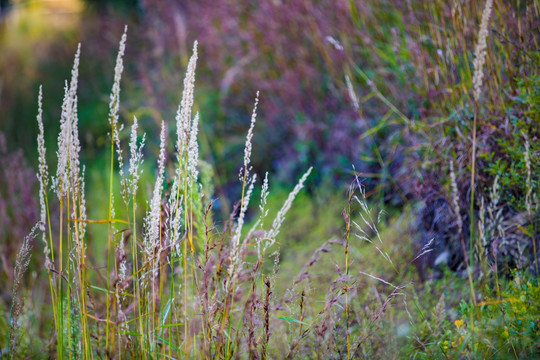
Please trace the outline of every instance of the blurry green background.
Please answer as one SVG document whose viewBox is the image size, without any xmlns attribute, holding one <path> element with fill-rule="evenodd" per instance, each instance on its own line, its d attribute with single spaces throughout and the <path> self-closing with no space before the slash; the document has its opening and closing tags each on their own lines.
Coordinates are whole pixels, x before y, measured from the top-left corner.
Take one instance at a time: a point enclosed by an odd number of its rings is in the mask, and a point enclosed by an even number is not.
<svg viewBox="0 0 540 360">
<path fill-rule="evenodd" d="M 345 75 L 349 74 L 355 87 L 365 82 L 351 74 L 353 64 L 364 64 L 370 67 L 368 74 L 409 117 L 417 117 L 420 105 L 418 96 L 399 89 L 414 73 L 413 68 L 397 68 L 399 57 L 410 58 L 409 52 L 396 53 L 391 41 L 400 25 L 398 15 L 402 5 L 389 12 L 381 12 L 387 4 L 371 5 L 374 17 L 356 21 L 384 21 L 382 25 L 361 34 L 346 1 L 227 1 L 140 1 L 53 0 L 48 1 L 10 1 L 3 4 L 0 20 L 0 84 L 1 130 L 6 136 L 9 149 L 21 148 L 32 164 L 36 164 L 35 138 L 36 134 L 37 90 L 41 83 L 44 89 L 44 117 L 49 155 L 53 154 L 63 92 L 64 80 L 68 78 L 73 56 L 78 42 L 82 43 L 79 96 L 79 116 L 83 153 L 87 164 L 99 162 L 108 130 L 106 116 L 117 45 L 125 24 L 129 25 L 121 98 L 122 120 L 128 125 L 135 114 L 148 134 L 156 134 L 161 119 L 168 122 L 171 135 L 174 130 L 174 115 L 180 99 L 184 71 L 194 40 L 199 40 L 199 57 L 195 106 L 201 111 L 202 122 L 201 143 L 203 158 L 214 166 L 217 176 L 218 191 L 228 199 L 236 190 L 236 176 L 255 93 L 261 90 L 261 103 L 255 139 L 254 165 L 257 172 L 271 171 L 280 182 L 290 183 L 309 166 L 315 165 L 318 182 L 327 177 L 339 182 L 351 173 L 351 165 L 376 179 L 371 185 L 384 184 L 401 164 L 402 139 L 395 136 L 401 130 L 394 114 L 386 116 L 383 125 L 378 123 L 389 109 L 375 98 L 358 114 L 354 109 L 346 88 Z M 376 157 L 371 136 L 360 136 L 377 124 L 376 135 L 383 143 L 378 150 L 384 158 L 384 167 Z M 369 36 L 377 39 L 382 50 L 375 54 L 359 45 Z M 382 196 L 394 197 L 396 192 L 390 184 Z M 150 136 L 150 149 L 155 148 L 156 136 Z M 369 89 L 358 90 L 358 96 L 369 95 Z"/>
<path fill-rule="evenodd" d="M 78 106 L 82 163 L 86 165 L 90 218 L 104 217 L 99 205 L 105 195 L 108 130 L 107 114 L 117 48 L 125 24 L 129 26 L 120 97 L 120 122 L 129 127 L 135 115 L 147 136 L 141 202 L 145 199 L 154 176 L 159 126 L 163 119 L 169 126 L 169 166 L 172 162 L 176 110 L 181 98 L 183 76 L 195 39 L 199 42 L 194 109 L 201 114 L 200 144 L 202 160 L 210 166 L 217 200 L 213 207 L 226 219 L 241 190 L 237 176 L 256 91 L 261 92 L 252 158 L 253 169 L 262 177 L 267 170 L 274 193 L 287 192 L 310 165 L 316 169 L 307 182 L 308 200 L 315 201 L 317 193 L 344 194 L 354 168 L 364 183 L 370 203 L 392 215 L 441 196 L 449 199 L 448 159 L 455 159 L 458 185 L 463 208 L 467 208 L 469 141 L 471 134 L 471 71 L 477 28 L 483 4 L 475 2 L 451 3 L 442 1 L 278 0 L 49 0 L 45 1 L 5 0 L 1 3 L 0 26 L 0 131 L 5 137 L 0 150 L 8 153 L 18 151 L 28 164 L 18 161 L 29 173 L 37 167 L 37 92 L 43 84 L 43 104 L 48 163 L 52 174 L 56 165 L 55 153 L 64 83 L 68 79 L 77 43 L 82 43 L 78 96 Z M 501 176 L 502 199 L 520 212 L 524 210 L 525 189 L 524 138 L 515 139 L 514 133 L 529 133 L 532 155 L 539 151 L 538 122 L 538 33 L 523 30 L 537 28 L 538 23 L 533 2 L 497 2 L 491 27 L 500 30 L 489 38 L 479 142 L 483 144 L 478 153 L 479 191 L 488 195 L 495 175 Z M 35 178 L 25 175 L 20 182 L 25 203 L 36 198 Z M 20 229 L 29 227 L 35 216 L 29 213 Z M 507 36 L 519 38 L 520 42 L 507 42 Z M 2 218 L 24 218 L 10 213 Z M 125 130 L 120 136 L 126 141 L 129 132 Z M 344 205 L 340 195 L 334 203 Z M 533 169 L 539 159 L 533 156 Z M 6 206 L 8 212 L 18 206 Z"/>
</svg>

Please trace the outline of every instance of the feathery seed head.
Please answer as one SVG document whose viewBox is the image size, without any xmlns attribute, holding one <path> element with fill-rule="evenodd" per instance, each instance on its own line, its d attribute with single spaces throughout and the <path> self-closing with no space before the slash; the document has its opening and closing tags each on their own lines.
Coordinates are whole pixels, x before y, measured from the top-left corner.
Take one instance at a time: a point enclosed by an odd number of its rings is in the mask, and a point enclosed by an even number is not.
<svg viewBox="0 0 540 360">
<path fill-rule="evenodd" d="M 244 151 L 244 172 L 243 176 L 246 178 L 249 176 L 248 167 L 249 166 L 252 149 L 252 140 L 255 123 L 256 122 L 257 108 L 259 101 L 259 91 L 257 91 L 256 96 L 255 102 L 250 123 L 250 126 L 246 138 L 245 146 Z"/>
<path fill-rule="evenodd" d="M 275 238 L 279 233 L 280 228 L 285 219 L 285 216 L 289 209 L 290 209 L 295 198 L 303 187 L 305 181 L 310 174 L 313 168 L 311 166 L 304 174 L 299 181 L 293 190 L 289 195 L 287 199 L 273 221 L 272 228 L 267 235 L 271 239 L 272 243 L 275 242 Z M 269 244 L 266 244 L 263 250 L 264 251 Z"/>
<path fill-rule="evenodd" d="M 71 188 L 71 192 L 75 194 L 78 190 L 76 189 L 79 179 L 79 169 L 80 165 L 79 156 L 81 150 L 78 129 L 77 101 L 77 97 L 75 93 L 73 99 L 72 114 L 71 137 L 70 158 L 69 162 L 70 168 L 70 175 L 71 179 L 70 184 Z"/>
<path fill-rule="evenodd" d="M 355 92 L 352 84 L 348 75 L 345 76 L 345 77 L 348 93 L 349 96 L 355 110 L 356 111 L 358 112 L 360 108 L 359 101 L 357 96 Z"/>
<path fill-rule="evenodd" d="M 177 254 L 181 253 L 180 243 L 181 233 L 181 223 L 183 208 L 182 209 L 183 196 L 178 194 L 178 179 L 179 178 L 175 177 L 170 193 L 168 201 L 167 224 L 167 237 L 170 245 L 175 249 Z"/>
<path fill-rule="evenodd" d="M 71 81 L 69 89 L 70 89 L 70 100 L 73 100 L 75 98 L 77 89 L 78 87 L 78 79 L 79 69 L 80 59 L 81 43 L 79 43 L 77 49 L 74 59 L 74 64 L 71 73 Z"/>
<path fill-rule="evenodd" d="M 498 204 L 500 199 L 499 184 L 499 175 L 497 175 L 493 183 L 490 193 L 490 202 L 487 209 L 491 220 L 496 223 L 496 218 L 497 218 L 500 213 L 500 209 L 498 214 L 497 208 L 498 210 Z"/>
<path fill-rule="evenodd" d="M 37 229 L 41 227 L 41 224 L 37 223 L 30 232 L 24 239 L 16 259 L 14 274 L 14 280 L 10 320 L 9 345 L 11 347 L 10 352 L 13 353 L 16 347 L 16 336 L 19 326 L 19 318 L 23 309 L 23 300 L 18 292 L 18 289 L 22 281 L 22 277 L 29 265 L 32 245 L 33 241 L 37 235 Z"/>
<path fill-rule="evenodd" d="M 54 186 L 59 198 L 63 196 L 65 189 L 64 187 L 67 182 L 67 169 L 69 150 L 69 139 L 71 132 L 68 128 L 70 125 L 67 114 L 68 110 L 69 92 L 67 81 L 65 81 L 64 92 L 64 97 L 62 106 L 62 110 L 60 122 L 60 132 L 58 136 L 58 147 L 57 156 L 58 160 L 56 177 L 54 180 Z"/>
<path fill-rule="evenodd" d="M 478 35 L 478 40 L 474 52 L 475 58 L 473 62 L 474 67 L 473 82 L 473 94 L 475 102 L 478 102 L 480 97 L 484 74 L 483 69 L 486 59 L 487 38 L 489 34 L 488 31 L 488 27 L 493 5 L 493 0 L 487 0 L 482 14 L 482 18 L 480 28 Z"/>
<path fill-rule="evenodd" d="M 239 247 L 241 234 L 243 226 L 245 219 L 245 213 L 248 207 L 251 196 L 253 192 L 254 185 L 257 177 L 255 173 L 250 179 L 246 179 L 249 185 L 245 195 L 242 201 L 239 217 L 238 217 L 236 229 L 232 239 L 231 258 L 231 262 L 229 266 L 229 272 L 231 275 L 231 279 L 235 278 L 238 272 L 239 258 Z"/>
<path fill-rule="evenodd" d="M 166 125 L 164 121 L 163 120 L 161 125 L 160 140 L 160 152 L 158 162 L 158 168 L 159 172 L 158 176 L 163 182 L 164 168 L 165 164 L 166 146 Z"/>
<path fill-rule="evenodd" d="M 81 220 L 86 220 L 87 218 L 86 209 L 85 186 L 84 180 L 85 176 L 85 166 L 83 166 L 81 173 L 79 187 L 79 215 L 78 215 Z M 79 228 L 79 236 L 82 240 L 84 237 L 86 229 L 86 222 L 82 221 L 78 222 Z"/>
<path fill-rule="evenodd" d="M 193 103 L 196 64 L 198 56 L 197 50 L 198 42 L 195 40 L 193 48 L 193 53 L 189 61 L 187 68 L 186 75 L 184 79 L 184 89 L 182 95 L 182 99 L 177 111 L 176 117 L 177 133 L 177 138 L 176 149 L 178 153 L 178 160 L 183 156 L 182 152 L 186 150 L 191 125 L 191 110 Z"/>
<path fill-rule="evenodd" d="M 58 197 L 60 198 L 64 196 L 70 184 L 70 179 L 74 177 L 76 181 L 78 177 L 78 164 L 79 166 L 78 153 L 80 148 L 78 139 L 74 140 L 74 135 L 78 137 L 77 122 L 77 98 L 76 94 L 78 83 L 78 71 L 81 45 L 79 44 L 75 55 L 73 69 L 72 67 L 70 87 L 66 82 L 60 122 L 60 132 L 58 138 L 58 149 L 57 154 L 58 158 L 57 173 L 54 182 L 54 186 Z"/>
<path fill-rule="evenodd" d="M 265 173 L 265 179 L 264 177 L 261 193 L 261 198 L 259 207 L 261 212 L 261 216 L 265 216 L 267 212 L 267 209 L 265 212 L 265 208 L 267 203 L 267 198 L 269 194 L 269 189 L 268 172 Z"/>
<path fill-rule="evenodd" d="M 126 184 L 127 190 L 124 198 L 124 202 L 128 203 L 127 196 L 130 195 L 133 197 L 136 195 L 138 184 L 142 170 L 140 167 L 144 160 L 143 159 L 142 150 L 144 146 L 145 140 L 145 133 L 143 136 L 139 146 L 137 146 L 137 136 L 138 122 L 136 117 L 134 117 L 134 121 L 132 126 L 129 146 L 130 148 L 130 153 L 129 172 L 130 178 Z M 136 202 L 132 205 L 136 206 Z"/>
<path fill-rule="evenodd" d="M 44 246 L 45 265 L 47 269 L 50 269 L 52 265 L 50 258 L 50 251 L 49 244 L 46 238 L 45 231 L 46 230 L 45 225 L 47 221 L 47 212 L 45 199 L 46 197 L 46 189 L 48 182 L 48 167 L 46 161 L 46 150 L 44 138 L 44 129 L 42 115 L 42 87 L 40 84 L 38 99 L 38 110 L 37 119 L 39 131 L 37 139 L 39 158 L 39 172 L 37 175 L 40 187 L 39 193 L 40 203 L 40 219 L 39 228 L 42 232 L 42 239 Z"/>
<path fill-rule="evenodd" d="M 261 191 L 259 208 L 260 212 L 260 216 L 258 222 L 257 220 L 257 225 L 261 230 L 264 229 L 264 221 L 268 213 L 268 209 L 266 209 L 267 202 L 267 198 L 269 194 L 269 189 L 268 172 L 266 172 Z M 257 250 L 259 258 L 261 257 L 261 243 L 257 241 Z"/>
<path fill-rule="evenodd" d="M 37 139 L 38 146 L 39 164 L 39 172 L 37 176 L 40 186 L 40 190 L 39 194 L 40 196 L 41 222 L 41 226 L 40 230 L 45 231 L 46 216 L 45 193 L 48 182 L 48 167 L 46 161 L 46 150 L 44 138 L 44 129 L 42 115 L 42 85 L 39 89 L 38 102 L 38 110 L 37 119 L 39 131 Z"/>
<path fill-rule="evenodd" d="M 193 182 L 197 182 L 198 176 L 199 149 L 197 141 L 198 131 L 199 113 L 197 113 L 193 120 L 190 134 L 188 152 L 188 173 L 191 179 L 190 183 Z"/>
<path fill-rule="evenodd" d="M 120 42 L 116 61 L 113 87 L 110 95 L 109 112 L 109 122 L 111 126 L 113 140 L 116 145 L 116 150 L 118 157 L 118 159 L 121 179 L 124 177 L 122 151 L 120 144 L 119 132 L 124 128 L 118 125 L 120 97 L 120 85 L 123 69 L 123 58 L 125 51 L 125 46 L 127 38 L 127 25 L 126 25 Z M 125 185 L 124 181 L 123 185 Z"/>
<path fill-rule="evenodd" d="M 452 203 L 456 218 L 458 226 L 458 230 L 460 234 L 462 233 L 463 223 L 462 224 L 462 219 L 460 213 L 459 200 L 458 202 L 459 197 L 457 184 L 456 177 L 454 170 L 454 166 L 452 160 L 449 161 L 450 169 L 451 188 L 452 192 Z"/>
<path fill-rule="evenodd" d="M 114 75 L 114 81 L 112 90 L 110 95 L 109 112 L 109 122 L 113 128 L 113 132 L 116 126 L 118 118 L 119 105 L 120 87 L 120 83 L 124 67 L 123 66 L 123 58 L 125 50 L 125 46 L 127 38 L 127 26 L 125 26 L 124 32 L 121 39 L 117 56 Z"/>
<path fill-rule="evenodd" d="M 158 162 L 158 172 L 154 187 L 153 194 L 150 205 L 150 208 L 145 220 L 146 233 L 145 240 L 145 252 L 148 257 L 151 258 L 158 244 L 160 233 L 161 198 L 163 182 L 165 159 L 166 138 L 165 135 L 166 131 L 165 122 L 162 121 L 162 124 L 160 138 L 160 152 Z"/>
</svg>

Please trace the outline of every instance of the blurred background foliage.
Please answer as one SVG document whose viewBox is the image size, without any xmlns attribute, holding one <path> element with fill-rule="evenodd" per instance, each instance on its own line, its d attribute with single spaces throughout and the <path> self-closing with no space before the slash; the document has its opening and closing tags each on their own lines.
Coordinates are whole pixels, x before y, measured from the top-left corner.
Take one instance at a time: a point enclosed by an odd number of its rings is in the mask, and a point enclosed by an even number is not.
<svg viewBox="0 0 540 360">
<path fill-rule="evenodd" d="M 450 199 L 449 161 L 454 161 L 462 210 L 468 208 L 470 139 L 472 131 L 472 63 L 477 30 L 483 4 L 478 2 L 333 0 L 261 0 L 257 1 L 209 0 L 57 0 L 45 1 L 13 0 L 2 3 L 0 24 L 0 131 L 5 134 L 7 150 L 21 150 L 31 167 L 36 168 L 36 134 L 37 88 L 44 85 L 44 119 L 49 160 L 53 161 L 63 93 L 63 79 L 67 79 L 77 43 L 82 42 L 78 107 L 83 161 L 88 167 L 90 209 L 104 197 L 108 99 L 112 84 L 116 47 L 125 23 L 129 28 L 121 95 L 121 121 L 128 126 L 136 115 L 147 134 L 157 134 L 161 119 L 166 121 L 172 137 L 175 113 L 180 100 L 184 70 L 194 41 L 200 42 L 195 106 L 202 118 L 200 142 L 202 158 L 213 168 L 216 205 L 226 219 L 239 192 L 237 173 L 256 91 L 262 92 L 252 162 L 256 173 L 270 172 L 273 185 L 287 189 L 306 168 L 313 165 L 317 172 L 308 181 L 308 192 L 317 186 L 339 190 L 351 179 L 352 164 L 367 188 L 369 201 L 394 213 L 418 201 L 429 207 L 440 198 Z M 478 138 L 479 192 L 487 197 L 496 176 L 500 176 L 501 196 L 511 211 L 525 211 L 526 169 L 523 157 L 525 138 L 530 142 L 533 167 L 532 188 L 538 189 L 539 115 L 539 78 L 538 25 L 538 4 L 534 1 L 496 1 L 488 42 L 488 59 L 485 70 Z M 157 136 L 149 136 L 146 151 L 154 159 L 158 149 Z M 148 161 L 145 176 L 152 180 L 154 162 Z"/>
<path fill-rule="evenodd" d="M 396 32 L 400 26 L 399 7 L 392 12 L 381 12 L 387 4 L 375 5 L 373 17 L 362 15 L 365 21 L 382 23 L 377 29 L 371 26 L 365 35 L 351 18 L 349 2 L 297 1 L 284 3 L 277 1 L 238 2 L 227 1 L 13 1 L 3 11 L 0 39 L 2 54 L 0 62 L 1 80 L 2 131 L 6 134 L 9 148 L 22 147 L 31 162 L 35 162 L 34 146 L 36 131 L 34 124 L 36 96 L 39 83 L 44 85 L 44 109 L 49 148 L 53 148 L 64 84 L 56 79 L 66 78 L 77 41 L 83 43 L 83 60 L 81 65 L 80 120 L 83 145 L 89 161 L 99 157 L 107 130 L 106 121 L 107 97 L 110 90 L 116 43 L 124 23 L 130 27 L 126 63 L 127 69 L 122 86 L 122 108 L 124 120 L 129 124 L 133 115 L 137 115 L 146 129 L 152 134 L 161 120 L 172 121 L 181 89 L 181 78 L 193 40 L 199 40 L 201 56 L 198 73 L 197 105 L 202 109 L 203 127 L 203 155 L 216 168 L 223 195 L 230 196 L 238 162 L 256 90 L 261 90 L 261 109 L 256 142 L 260 145 L 254 155 L 254 164 L 257 171 L 271 170 L 281 181 L 288 182 L 309 165 L 315 165 L 319 172 L 319 180 L 330 175 L 335 181 L 355 163 L 358 170 L 374 177 L 396 172 L 394 162 L 401 162 L 395 151 L 404 139 L 396 137 L 399 126 L 390 114 L 371 136 L 364 136 L 388 110 L 375 100 L 357 114 L 348 96 L 344 77 L 348 72 L 357 86 L 351 65 L 370 69 L 367 73 L 390 99 L 400 101 L 406 116 L 414 117 L 420 98 L 399 90 L 408 83 L 412 69 L 393 69 L 398 56 L 409 56 L 407 51 L 395 48 Z M 376 55 L 362 45 L 370 37 L 384 45 Z M 376 157 L 375 152 L 381 152 L 385 172 Z M 396 78 L 398 83 L 387 82 L 387 78 Z M 369 89 L 359 96 L 369 96 Z"/>
<path fill-rule="evenodd" d="M 213 167 L 217 205 L 227 217 L 240 186 L 236 178 L 256 90 L 262 92 L 252 165 L 258 173 L 271 172 L 274 185 L 288 187 L 308 165 L 317 169 L 307 188 L 322 184 L 339 190 L 350 178 L 353 166 L 368 188 L 368 199 L 390 211 L 400 211 L 412 201 L 427 201 L 442 196 L 449 200 L 448 163 L 455 160 L 460 198 L 467 209 L 469 142 L 472 121 L 471 88 L 473 51 L 483 3 L 476 2 L 335 0 L 261 0 L 257 1 L 207 0 L 53 0 L 49 1 L 3 0 L 0 21 L 0 130 L 5 134 L 7 150 L 21 149 L 30 166 L 36 167 L 36 134 L 37 88 L 44 85 L 44 118 L 49 159 L 53 159 L 63 93 L 62 79 L 67 79 L 77 43 L 82 42 L 79 95 L 79 118 L 83 159 L 89 178 L 102 179 L 106 153 L 104 145 L 108 135 L 107 110 L 117 44 L 125 23 L 129 28 L 121 97 L 121 120 L 128 126 L 136 115 L 147 134 L 157 134 L 161 120 L 167 121 L 172 136 L 175 112 L 180 99 L 184 71 L 194 40 L 199 40 L 199 57 L 195 106 L 201 111 L 202 125 L 200 142 L 202 158 Z M 534 1 L 497 1 L 490 31 L 479 132 L 479 188 L 486 195 L 499 174 L 504 200 L 517 211 L 524 211 L 526 168 L 522 157 L 526 135 L 531 145 L 531 154 L 539 154 L 538 108 L 539 78 L 538 26 L 538 4 Z M 89 190 L 90 201 L 100 202 L 103 187 L 98 180 Z M 146 151 L 156 156 L 157 136 L 150 136 Z M 537 176 L 539 156 L 531 156 Z M 152 162 L 145 176 L 152 176 Z M 539 180 L 533 175 L 533 189 Z"/>
</svg>

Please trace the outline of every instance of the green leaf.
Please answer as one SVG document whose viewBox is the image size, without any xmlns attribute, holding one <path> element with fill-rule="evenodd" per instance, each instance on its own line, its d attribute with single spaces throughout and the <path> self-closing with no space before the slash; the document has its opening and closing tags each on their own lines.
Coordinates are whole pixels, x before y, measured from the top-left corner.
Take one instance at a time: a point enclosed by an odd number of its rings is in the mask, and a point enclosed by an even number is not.
<svg viewBox="0 0 540 360">
<path fill-rule="evenodd" d="M 271 315 L 285 321 L 292 322 L 309 326 L 310 324 L 304 322 L 299 320 L 284 316 L 279 316 Z"/>
<path fill-rule="evenodd" d="M 143 335 L 139 333 L 133 332 L 129 332 L 129 331 L 127 332 L 119 332 L 120 334 L 127 335 L 142 337 Z"/>
</svg>

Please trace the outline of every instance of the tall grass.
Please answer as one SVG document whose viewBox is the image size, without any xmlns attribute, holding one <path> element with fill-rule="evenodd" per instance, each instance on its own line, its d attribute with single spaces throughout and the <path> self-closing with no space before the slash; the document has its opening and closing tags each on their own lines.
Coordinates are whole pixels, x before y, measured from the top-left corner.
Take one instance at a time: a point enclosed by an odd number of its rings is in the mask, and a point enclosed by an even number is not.
<svg viewBox="0 0 540 360">
<path fill-rule="evenodd" d="M 110 148 L 109 196 L 105 219 L 87 219 L 84 167 L 80 162 L 77 104 L 78 71 L 82 46 L 77 48 L 70 83 L 66 83 L 58 139 L 56 176 L 49 177 L 45 150 L 40 87 L 38 117 L 39 172 L 41 220 L 39 228 L 43 236 L 43 249 L 50 287 L 56 342 L 54 354 L 58 358 L 128 358 L 241 357 L 246 346 L 251 358 L 274 357 L 276 349 L 270 347 L 274 332 L 286 322 L 301 325 L 291 336 L 288 358 L 296 356 L 302 343 L 314 336 L 313 331 L 343 298 L 349 310 L 349 292 L 355 288 L 349 274 L 348 241 L 346 246 L 345 277 L 335 281 L 344 283 L 343 291 L 329 283 L 328 297 L 318 312 L 308 315 L 305 310 L 315 305 L 298 287 L 302 280 L 298 279 L 291 285 L 287 296 L 300 297 L 299 317 L 279 316 L 277 325 L 273 318 L 282 301 L 273 296 L 279 261 L 276 239 L 296 196 L 302 189 L 313 168 L 305 172 L 287 198 L 271 223 L 264 221 L 269 212 L 265 208 L 269 191 L 268 173 L 264 178 L 259 206 L 259 218 L 248 231 L 243 229 L 257 178 L 250 165 L 259 94 L 256 99 L 246 139 L 243 162 L 239 176 L 242 190 L 235 210 L 220 232 L 216 229 L 212 214 L 212 203 L 202 189 L 198 143 L 199 114 L 192 114 L 197 53 L 197 42 L 187 68 L 182 97 L 176 116 L 176 143 L 173 161 L 168 161 L 168 132 L 166 122 L 162 122 L 157 170 L 145 217 L 140 219 L 136 210 L 145 137 L 138 141 L 139 123 L 134 117 L 129 136 L 128 171 L 124 169 L 123 125 L 118 114 L 120 103 L 120 87 L 126 36 L 125 31 L 119 48 L 110 100 L 109 120 L 111 141 Z M 108 233 L 103 257 L 88 256 L 89 233 L 87 226 L 107 226 Z M 354 346 L 350 315 L 347 309 L 347 357 L 351 358 L 361 343 Z M 51 191 L 55 194 L 60 208 L 57 227 L 51 218 Z M 365 225 L 373 229 L 367 204 L 360 202 L 366 214 Z M 271 251 L 275 268 L 268 273 L 265 264 Z M 373 275 L 386 285 L 398 288 Z M 115 199 L 122 199 L 124 210 L 119 204 Z M 352 233 L 349 221 L 346 234 Z M 355 191 L 351 187 L 350 202 Z M 26 259 L 28 251 L 20 253 Z M 91 265 L 88 258 L 98 262 Z"/>
<path fill-rule="evenodd" d="M 537 122 L 533 86 L 512 80 L 524 71 L 510 61 L 508 53 L 492 51 L 510 46 L 500 37 L 490 37 L 490 20 L 503 28 L 499 16 L 507 5 L 489 0 L 482 9 L 474 3 L 408 2 L 402 19 L 397 16 L 393 48 L 381 48 L 363 62 L 354 60 L 355 48 L 346 37 L 327 39 L 336 50 L 344 51 L 345 87 L 355 115 L 362 120 L 367 102 L 375 98 L 385 113 L 375 127 L 367 128 L 357 139 L 369 141 L 382 183 L 388 179 L 392 195 L 380 191 L 380 203 L 394 195 L 403 201 L 399 222 L 410 214 L 407 176 L 395 177 L 391 165 L 397 145 L 387 155 L 384 132 L 390 126 L 423 141 L 430 154 L 415 170 L 421 181 L 448 195 L 429 226 L 448 226 L 414 249 L 409 239 L 414 232 L 384 233 L 384 212 L 371 209 L 362 182 L 357 176 L 347 191 L 343 235 L 323 242 L 295 277 L 280 272 L 281 248 L 289 245 L 288 233 L 282 229 L 293 203 L 314 171 L 310 166 L 275 212 L 269 211 L 269 174 L 261 181 L 252 167 L 259 100 L 263 105 L 265 92 L 256 94 L 239 171 L 239 193 L 233 210 L 223 224 L 214 213 L 211 186 L 214 181 L 199 154 L 199 129 L 205 121 L 205 109 L 194 113 L 195 79 L 199 48 L 195 41 L 186 71 L 183 90 L 175 119 L 162 119 L 157 159 L 144 159 L 146 138 L 137 119 L 123 119 L 120 115 L 120 97 L 127 28 L 120 41 L 109 105 L 110 142 L 108 146 L 108 199 L 101 199 L 103 219 L 87 218 L 85 168 L 79 160 L 78 99 L 78 70 L 82 51 L 79 45 L 62 106 L 55 176 L 48 175 L 41 87 L 38 98 L 39 228 L 49 286 L 54 330 L 48 348 L 50 357 L 65 358 L 322 358 L 385 357 L 389 354 L 425 358 L 530 356 L 538 351 L 538 281 L 524 272 L 511 271 L 510 280 L 498 276 L 503 263 L 515 260 L 518 268 L 539 270 L 536 250 L 538 199 L 535 189 L 534 126 Z M 412 70 L 417 92 L 429 97 L 434 88 L 437 95 L 427 103 L 437 115 L 424 122 L 415 119 L 401 101 L 395 104 L 396 90 L 376 73 L 386 73 L 387 62 L 393 65 L 391 73 L 404 80 Z M 412 264 L 433 256 L 434 269 L 445 261 L 446 246 L 459 249 L 455 267 L 465 279 L 447 273 L 443 281 L 410 286 Z M 19 356 L 17 345 L 22 275 L 27 265 L 32 236 L 25 239 L 15 266 L 8 353 L 12 357 Z M 508 147 L 502 152 L 516 164 L 510 169 L 492 167 L 496 162 L 485 148 L 493 149 L 488 130 L 504 123 L 496 116 L 519 117 L 523 111 L 523 122 L 506 129 L 522 129 L 525 136 L 514 137 L 507 131 L 498 145 Z M 361 43 L 388 35 L 350 1 L 347 8 L 358 37 L 364 24 L 369 30 Z M 518 180 L 516 196 L 523 196 L 524 214 L 508 215 L 515 210 L 500 200 Z M 497 105 L 507 90 L 523 102 L 524 111 L 517 105 Z M 155 163 L 151 182 L 141 181 L 142 161 Z M 448 163 L 448 184 L 429 185 L 429 180 L 445 171 Z M 106 239 L 99 239 L 88 227 L 106 229 Z M 419 34 L 425 34 L 438 50 L 427 49 Z M 90 244 L 107 244 L 96 253 L 89 253 Z M 527 56 L 535 57 L 524 50 L 519 54 L 524 69 Z M 535 3 L 526 8 L 527 14 L 539 12 Z M 480 27 L 471 27 L 469 20 L 478 18 Z M 399 52 L 400 44 L 407 42 L 408 52 Z M 169 129 L 176 129 L 175 141 L 171 141 Z M 355 94 L 355 85 L 360 85 L 363 96 Z M 439 233 L 456 231 L 446 239 Z M 413 7 L 424 7 L 423 12 L 413 13 Z M 140 203 L 145 188 L 147 205 Z M 500 86 L 506 80 L 511 84 L 502 91 Z M 376 260 L 378 270 L 367 269 Z M 516 140 L 514 145 L 505 144 L 504 139 Z M 428 15 L 430 22 L 415 18 Z M 314 274 L 319 266 L 326 274 Z M 335 258 L 322 258 L 329 251 Z M 395 242 L 383 241 L 388 234 Z M 370 64 L 380 71 L 364 68 Z"/>
</svg>

